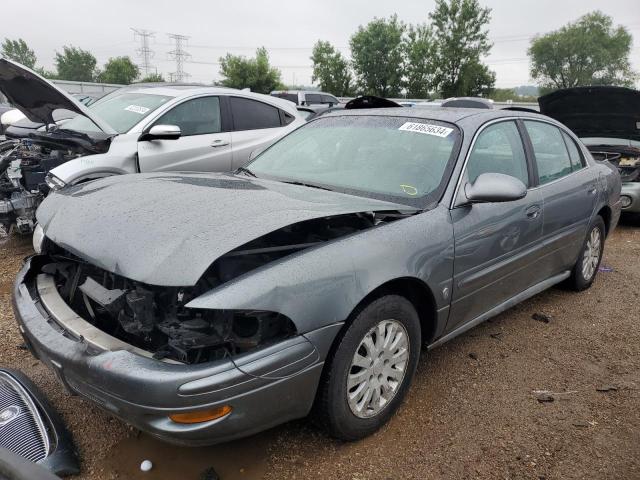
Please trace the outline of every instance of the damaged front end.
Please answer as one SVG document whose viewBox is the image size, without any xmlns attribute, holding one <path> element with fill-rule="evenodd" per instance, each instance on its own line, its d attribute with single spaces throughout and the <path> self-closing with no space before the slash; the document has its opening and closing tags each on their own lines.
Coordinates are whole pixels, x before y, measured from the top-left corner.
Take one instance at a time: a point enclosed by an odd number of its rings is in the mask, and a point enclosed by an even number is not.
<svg viewBox="0 0 640 480">
<path fill-rule="evenodd" d="M 640 182 L 640 148 L 632 146 L 614 145 L 589 145 L 588 148 L 595 160 L 600 161 L 607 161 L 616 166 L 620 174 L 622 182 Z"/>
<path fill-rule="evenodd" d="M 95 267 L 66 252 L 49 253 L 50 262 L 42 268 L 42 272 L 52 276 L 59 294 L 75 313 L 105 333 L 137 348 L 150 353 L 155 359 L 175 361 L 188 364 L 205 363 L 246 352 L 274 341 L 286 338 L 296 333 L 291 320 L 272 312 L 217 310 L 204 310 L 187 308 L 186 304 L 204 292 L 204 283 L 193 287 L 157 287 L 136 282 Z"/>
<path fill-rule="evenodd" d="M 36 209 L 50 190 L 50 186 L 46 183 L 45 179 L 50 170 L 74 158 L 108 150 L 108 142 L 97 142 L 89 146 L 70 140 L 61 139 L 57 141 L 45 140 L 45 136 L 54 136 L 43 132 L 42 138 L 28 138 L 10 139 L 0 143 L 0 241 L 7 238 L 13 230 L 20 234 L 30 234 L 33 230 L 36 222 L 35 215 Z M 65 136 L 60 133 L 56 136 Z"/>
<path fill-rule="evenodd" d="M 191 364 L 206 363 L 252 351 L 291 337 L 298 333 L 292 320 L 276 312 L 248 310 L 215 310 L 188 308 L 187 304 L 205 293 L 250 271 L 289 255 L 404 216 L 395 212 L 362 213 L 307 220 L 275 231 L 232 250 L 215 261 L 194 286 L 182 287 L 154 286 L 131 280 L 95 266 L 48 241 L 43 244 L 43 252 L 48 259 L 41 269 L 42 273 L 52 277 L 59 294 L 68 306 L 80 317 L 107 334 L 146 352 L 156 359 Z"/>
</svg>

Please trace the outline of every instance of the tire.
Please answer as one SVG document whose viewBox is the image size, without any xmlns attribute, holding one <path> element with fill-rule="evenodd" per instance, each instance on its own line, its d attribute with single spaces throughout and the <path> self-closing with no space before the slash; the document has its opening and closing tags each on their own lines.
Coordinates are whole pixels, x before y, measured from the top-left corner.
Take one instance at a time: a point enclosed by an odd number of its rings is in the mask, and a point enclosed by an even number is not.
<svg viewBox="0 0 640 480">
<path fill-rule="evenodd" d="M 604 250 L 605 236 L 605 226 L 604 221 L 601 216 L 597 215 L 592 221 L 588 229 L 586 237 L 577 260 L 567 281 L 568 287 L 575 291 L 582 291 L 590 288 L 597 274 Z M 599 247 L 597 252 L 594 252 L 594 244 L 596 236 L 599 240 Z"/>
<path fill-rule="evenodd" d="M 413 305 L 406 298 L 396 295 L 387 295 L 374 300 L 359 311 L 338 339 L 327 362 L 319 388 L 314 417 L 332 436 L 342 440 L 351 441 L 370 435 L 386 423 L 403 401 L 415 373 L 421 346 L 421 331 L 419 317 Z M 379 344 L 374 340 L 388 338 L 393 348 L 376 348 Z M 354 364 L 356 353 L 361 366 Z M 408 350 L 405 356 L 400 353 L 404 350 Z M 348 395 L 355 399 L 349 402 Z M 358 411 L 358 404 L 363 405 Z M 373 358 L 378 359 L 371 364 Z M 348 385 L 349 378 L 353 382 Z M 371 395 L 365 391 L 370 389 Z M 384 331 L 384 335 L 377 334 Z"/>
</svg>

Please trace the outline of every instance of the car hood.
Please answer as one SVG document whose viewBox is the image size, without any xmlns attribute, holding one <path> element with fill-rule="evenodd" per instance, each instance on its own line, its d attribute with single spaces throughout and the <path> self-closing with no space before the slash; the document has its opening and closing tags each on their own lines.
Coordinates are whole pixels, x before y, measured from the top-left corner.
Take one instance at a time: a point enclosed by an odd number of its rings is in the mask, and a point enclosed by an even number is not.
<svg viewBox="0 0 640 480">
<path fill-rule="evenodd" d="M 279 229 L 299 222 L 328 216 L 371 211 L 416 210 L 408 206 L 318 189 L 229 174 L 167 173 L 151 173 L 111 177 L 63 189 L 48 196 L 37 212 L 37 218 L 47 237 L 57 245 L 103 269 L 136 281 L 159 286 L 190 286 L 195 284 L 211 264 L 222 255 L 255 239 Z"/>
<path fill-rule="evenodd" d="M 6 96 L 10 103 L 20 110 L 30 121 L 47 125 L 55 123 L 54 112 L 62 110 L 66 110 L 87 117 L 104 132 L 112 135 L 117 133 L 105 122 L 71 96 L 28 68 L 7 59 L 0 59 L 0 92 Z"/>
<path fill-rule="evenodd" d="M 558 90 L 538 98 L 541 113 L 557 120 L 569 127 L 578 137 L 603 137 L 628 139 L 640 141 L 640 92 L 631 88 L 604 86 L 595 86 L 591 87 L 580 87 Z"/>
</svg>

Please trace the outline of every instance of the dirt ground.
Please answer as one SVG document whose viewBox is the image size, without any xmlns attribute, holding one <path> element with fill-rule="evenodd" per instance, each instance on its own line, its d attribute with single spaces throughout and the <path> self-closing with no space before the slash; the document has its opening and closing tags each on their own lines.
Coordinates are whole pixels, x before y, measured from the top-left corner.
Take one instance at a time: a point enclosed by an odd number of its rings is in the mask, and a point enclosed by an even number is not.
<svg viewBox="0 0 640 480">
<path fill-rule="evenodd" d="M 21 369 L 39 385 L 63 416 L 75 438 L 82 460 L 81 480 L 118 479 L 204 479 L 206 469 L 213 467 L 223 480 L 267 478 L 426 479 L 640 479 L 640 220 L 627 220 L 608 239 L 603 266 L 591 290 L 577 294 L 554 288 L 512 309 L 422 357 L 410 394 L 392 421 L 378 433 L 362 441 L 345 445 L 329 438 L 306 421 L 293 422 L 245 440 L 214 447 L 192 449 L 167 446 L 141 434 L 77 397 L 68 397 L 50 372 L 24 350 L 10 308 L 10 286 L 23 258 L 31 252 L 29 242 L 16 240 L 0 248 L 0 326 L 1 336 L 0 365 Z M 155 464 L 149 473 L 140 473 L 139 464 L 146 458 Z M 550 391 L 553 402 L 538 402 L 538 390 Z M 551 317 L 548 323 L 531 318 L 535 312 Z"/>
</svg>

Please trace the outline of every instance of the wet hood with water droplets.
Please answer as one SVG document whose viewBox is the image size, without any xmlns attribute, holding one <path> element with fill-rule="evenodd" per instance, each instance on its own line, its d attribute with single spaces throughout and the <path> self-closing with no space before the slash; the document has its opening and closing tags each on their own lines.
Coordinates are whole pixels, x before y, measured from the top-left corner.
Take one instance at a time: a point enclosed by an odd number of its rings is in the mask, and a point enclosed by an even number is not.
<svg viewBox="0 0 640 480">
<path fill-rule="evenodd" d="M 222 255 L 257 238 L 289 225 L 312 219 L 351 213 L 396 210 L 416 210 L 404 205 L 290 184 L 229 174 L 156 173 L 111 177 L 64 189 L 50 194 L 38 210 L 37 218 L 50 240 L 74 254 L 101 268 L 136 281 L 159 286 L 193 286 L 211 264 Z"/>
</svg>

